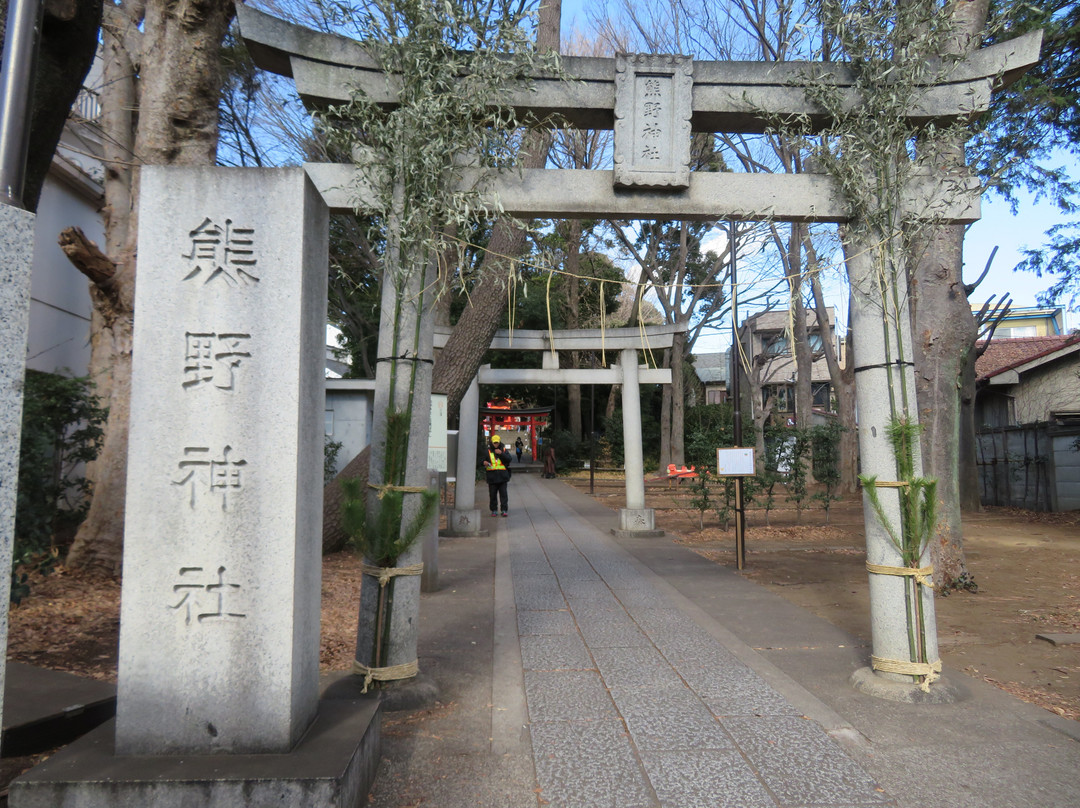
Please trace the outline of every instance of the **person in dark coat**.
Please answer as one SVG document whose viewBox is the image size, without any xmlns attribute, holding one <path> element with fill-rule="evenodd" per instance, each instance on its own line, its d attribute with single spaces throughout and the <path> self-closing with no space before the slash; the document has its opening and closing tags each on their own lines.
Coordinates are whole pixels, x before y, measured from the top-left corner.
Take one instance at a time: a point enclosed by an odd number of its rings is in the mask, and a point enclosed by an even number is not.
<svg viewBox="0 0 1080 808">
<path fill-rule="evenodd" d="M 509 468 L 511 461 L 511 453 L 502 445 L 500 435 L 493 435 L 491 439 L 483 465 L 489 490 L 489 503 L 491 515 L 496 516 L 501 511 L 502 516 L 508 516 L 508 485 L 511 475 Z"/>
<path fill-rule="evenodd" d="M 549 447 L 546 451 L 544 456 L 543 475 L 544 478 L 552 478 L 556 477 L 556 464 L 555 451 L 553 447 Z"/>
</svg>

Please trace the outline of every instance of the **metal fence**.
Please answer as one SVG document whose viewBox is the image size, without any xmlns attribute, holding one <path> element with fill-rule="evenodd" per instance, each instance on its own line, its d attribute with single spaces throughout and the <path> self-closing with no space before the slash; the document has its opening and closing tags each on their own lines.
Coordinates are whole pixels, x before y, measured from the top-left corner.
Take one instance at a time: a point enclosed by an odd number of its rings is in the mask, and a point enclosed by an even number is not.
<svg viewBox="0 0 1080 808">
<path fill-rule="evenodd" d="M 1078 507 L 1080 500 L 1080 443 L 1078 430 L 1041 422 L 1027 425 L 990 429 L 979 432 L 976 439 L 976 454 L 981 502 L 985 505 L 1010 506 L 1043 511 L 1066 510 Z"/>
</svg>

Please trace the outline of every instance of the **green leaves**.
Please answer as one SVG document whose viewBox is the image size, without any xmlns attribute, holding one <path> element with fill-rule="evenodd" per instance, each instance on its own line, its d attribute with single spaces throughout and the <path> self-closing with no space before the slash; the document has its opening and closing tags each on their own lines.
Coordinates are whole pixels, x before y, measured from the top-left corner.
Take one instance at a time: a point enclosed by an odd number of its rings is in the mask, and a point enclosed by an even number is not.
<svg viewBox="0 0 1080 808">
<path fill-rule="evenodd" d="M 83 475 L 84 465 L 96 458 L 103 440 L 103 425 L 108 413 L 94 394 L 94 386 L 86 376 L 74 378 L 28 370 L 25 377 L 15 530 L 15 564 L 51 548 L 55 535 L 81 523 L 89 504 L 90 485 Z"/>
</svg>

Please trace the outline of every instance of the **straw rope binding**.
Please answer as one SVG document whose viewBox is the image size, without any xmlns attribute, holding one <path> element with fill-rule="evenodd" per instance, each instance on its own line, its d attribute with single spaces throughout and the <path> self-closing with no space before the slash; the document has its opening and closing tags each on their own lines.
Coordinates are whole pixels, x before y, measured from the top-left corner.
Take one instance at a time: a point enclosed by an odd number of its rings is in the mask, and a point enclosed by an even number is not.
<svg viewBox="0 0 1080 808">
<path fill-rule="evenodd" d="M 925 677 L 919 687 L 924 692 L 929 692 L 930 684 L 940 678 L 940 673 L 942 669 L 942 663 L 940 659 L 929 663 L 924 663 L 895 660 L 873 656 L 871 656 L 871 665 L 874 670 L 890 673 Z"/>
<path fill-rule="evenodd" d="M 380 587 L 385 587 L 392 578 L 398 576 L 422 575 L 424 563 L 419 563 L 403 567 L 383 567 L 362 563 L 362 573 L 378 579 Z"/>
<path fill-rule="evenodd" d="M 375 681 L 393 681 L 411 678 L 418 674 L 418 660 L 399 665 L 383 667 L 368 667 L 359 662 L 354 660 L 352 672 L 356 675 L 364 676 L 364 683 L 361 693 L 367 693 L 370 685 Z"/>
<path fill-rule="evenodd" d="M 898 567 L 873 564 L 867 561 L 866 569 L 873 574 L 898 576 L 903 577 L 911 577 L 915 579 L 916 583 L 925 586 L 932 586 L 933 584 L 931 577 L 934 571 L 933 566 L 917 568 L 905 567 Z"/>
</svg>

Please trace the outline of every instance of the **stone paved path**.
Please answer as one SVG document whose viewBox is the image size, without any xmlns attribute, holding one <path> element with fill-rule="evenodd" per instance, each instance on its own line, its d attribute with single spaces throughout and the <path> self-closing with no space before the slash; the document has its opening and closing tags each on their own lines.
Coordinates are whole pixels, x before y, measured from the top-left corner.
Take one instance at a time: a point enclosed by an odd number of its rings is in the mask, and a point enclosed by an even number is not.
<svg viewBox="0 0 1080 808">
<path fill-rule="evenodd" d="M 498 748 L 500 730 L 511 744 L 515 718 L 528 726 L 541 802 L 556 808 L 734 808 L 816 806 L 827 808 L 896 804 L 816 722 L 804 717 L 782 696 L 679 608 L 678 603 L 653 585 L 637 563 L 600 530 L 560 502 L 536 475 L 520 474 L 512 481 L 510 518 L 497 521 L 498 540 L 508 547 L 496 576 L 496 588 L 512 585 L 525 705 L 523 716 L 510 707 L 493 724 L 493 741 Z M 504 624 L 503 644 L 513 640 L 510 608 L 495 616 Z"/>
</svg>

